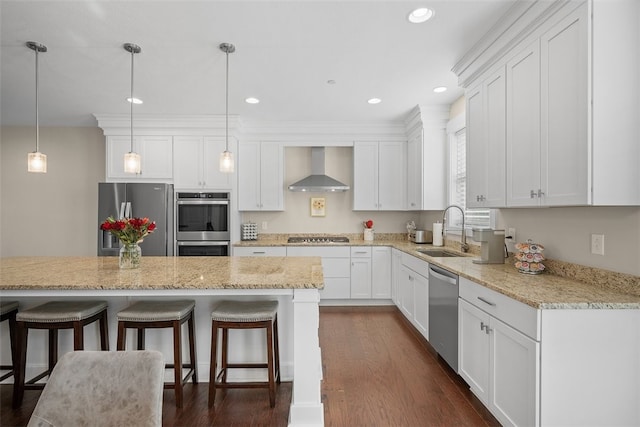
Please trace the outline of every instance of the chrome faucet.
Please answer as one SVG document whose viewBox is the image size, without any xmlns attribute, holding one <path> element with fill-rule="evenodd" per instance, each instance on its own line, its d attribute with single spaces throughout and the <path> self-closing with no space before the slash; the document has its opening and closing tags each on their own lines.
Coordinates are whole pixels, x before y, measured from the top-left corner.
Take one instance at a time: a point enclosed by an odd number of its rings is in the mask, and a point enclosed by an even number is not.
<svg viewBox="0 0 640 427">
<path fill-rule="evenodd" d="M 443 234 L 446 229 L 446 215 L 447 211 L 451 208 L 455 208 L 459 209 L 462 215 L 462 219 L 461 242 L 461 251 L 466 253 L 468 251 L 469 247 L 466 241 L 465 223 L 464 210 L 460 206 L 456 205 L 450 205 L 444 209 L 443 214 L 443 221 L 442 219 L 443 227 Z"/>
</svg>

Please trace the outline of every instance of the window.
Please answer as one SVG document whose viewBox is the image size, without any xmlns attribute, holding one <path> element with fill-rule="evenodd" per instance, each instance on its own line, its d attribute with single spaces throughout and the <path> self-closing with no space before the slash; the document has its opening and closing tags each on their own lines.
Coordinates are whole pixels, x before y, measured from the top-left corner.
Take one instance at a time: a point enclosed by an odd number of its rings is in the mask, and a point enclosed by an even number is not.
<svg viewBox="0 0 640 427">
<path fill-rule="evenodd" d="M 459 205 L 465 212 L 465 227 L 468 231 L 472 228 L 490 228 L 492 223 L 492 215 L 490 209 L 473 208 L 466 208 L 466 184 L 467 180 L 466 171 L 466 138 L 465 119 L 463 114 L 450 121 L 447 130 L 449 138 L 448 150 L 449 158 L 449 183 L 448 181 L 449 192 L 448 197 L 449 201 L 449 205 Z M 447 229 L 458 230 L 462 229 L 462 221 L 461 212 L 456 209 L 450 209 L 447 214 Z"/>
</svg>

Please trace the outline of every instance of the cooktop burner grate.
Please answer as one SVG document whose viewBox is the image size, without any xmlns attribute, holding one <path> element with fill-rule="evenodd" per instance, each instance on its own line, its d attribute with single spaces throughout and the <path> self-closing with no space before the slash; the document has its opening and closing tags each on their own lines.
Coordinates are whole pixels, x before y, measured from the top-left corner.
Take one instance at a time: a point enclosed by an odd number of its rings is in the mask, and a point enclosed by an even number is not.
<svg viewBox="0 0 640 427">
<path fill-rule="evenodd" d="M 297 243 L 320 244 L 343 243 L 349 243 L 349 237 L 339 236 L 321 236 L 305 237 L 297 236 L 288 238 L 288 243 Z"/>
</svg>

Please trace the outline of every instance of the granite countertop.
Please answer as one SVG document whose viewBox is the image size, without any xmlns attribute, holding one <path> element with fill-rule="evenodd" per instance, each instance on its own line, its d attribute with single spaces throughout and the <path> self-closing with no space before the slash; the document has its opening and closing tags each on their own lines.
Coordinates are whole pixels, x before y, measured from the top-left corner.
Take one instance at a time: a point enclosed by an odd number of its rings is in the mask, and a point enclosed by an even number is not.
<svg viewBox="0 0 640 427">
<path fill-rule="evenodd" d="M 422 248 L 432 248 L 431 244 L 416 244 L 403 240 L 381 240 L 367 241 L 351 237 L 350 242 L 342 244 L 333 244 L 329 246 L 389 246 L 443 268 L 535 308 L 544 309 L 587 309 L 591 308 L 618 309 L 640 309 L 640 277 L 625 275 L 610 272 L 603 274 L 587 274 L 584 281 L 553 274 L 527 275 L 519 273 L 511 262 L 495 265 L 482 265 L 471 262 L 475 258 L 479 258 L 478 254 L 465 254 L 461 257 L 432 257 L 416 251 Z M 233 246 L 316 246 L 312 244 L 289 244 L 281 238 L 238 242 Z M 564 269 L 578 269 L 582 266 L 572 265 Z M 445 247 L 449 252 L 453 248 Z"/>
<path fill-rule="evenodd" d="M 111 290 L 144 289 L 156 290 L 165 289 L 320 289 L 324 286 L 321 258 L 317 257 L 288 258 L 282 257 L 247 258 L 237 257 L 143 257 L 140 269 L 124 270 L 118 269 L 118 257 L 17 257 L 13 258 L 0 258 L 0 290 L 71 290 L 98 289 Z"/>
</svg>

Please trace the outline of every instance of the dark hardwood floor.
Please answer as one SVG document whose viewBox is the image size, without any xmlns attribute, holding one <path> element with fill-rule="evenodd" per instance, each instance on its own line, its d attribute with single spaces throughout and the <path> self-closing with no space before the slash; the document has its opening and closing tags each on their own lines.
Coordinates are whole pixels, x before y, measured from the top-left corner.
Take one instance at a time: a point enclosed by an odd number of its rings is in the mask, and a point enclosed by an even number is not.
<svg viewBox="0 0 640 427">
<path fill-rule="evenodd" d="M 322 350 L 324 378 L 322 388 L 326 426 L 368 426 L 495 426 L 500 425 L 471 393 L 466 385 L 418 334 L 394 307 L 322 307 L 320 319 L 320 342 Z M 207 408 L 207 384 L 187 385 L 184 391 L 184 408 L 176 410 L 173 390 L 164 390 L 163 426 L 287 426 L 292 383 L 283 383 L 279 386 L 275 409 L 270 409 L 267 390 L 230 390 L 217 396 L 215 411 Z M 41 391 L 27 390 L 21 409 L 11 409 L 12 385 L 0 385 L 0 426 L 26 426 Z"/>
</svg>

